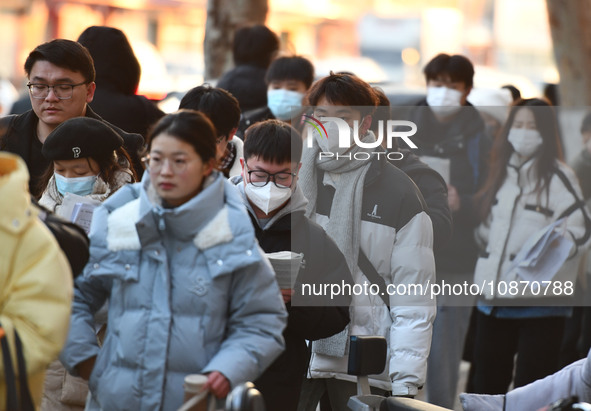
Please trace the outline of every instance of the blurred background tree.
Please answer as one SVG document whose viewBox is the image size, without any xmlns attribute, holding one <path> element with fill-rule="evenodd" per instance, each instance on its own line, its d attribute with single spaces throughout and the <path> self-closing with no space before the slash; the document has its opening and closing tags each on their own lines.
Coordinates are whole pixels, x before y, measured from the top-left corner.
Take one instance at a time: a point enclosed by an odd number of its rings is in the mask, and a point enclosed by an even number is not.
<svg viewBox="0 0 591 411">
<path fill-rule="evenodd" d="M 265 24 L 268 10 L 268 0 L 208 0 L 207 9 L 207 17 L 204 41 L 204 62 L 205 66 L 204 79 L 217 79 L 221 74 L 233 66 L 232 53 L 232 45 L 234 33 L 239 27 L 255 24 Z"/>
<path fill-rule="evenodd" d="M 561 106 L 570 107 L 591 106 L 591 0 L 546 0 L 554 52 L 557 68 L 560 75 L 559 100 Z"/>
</svg>

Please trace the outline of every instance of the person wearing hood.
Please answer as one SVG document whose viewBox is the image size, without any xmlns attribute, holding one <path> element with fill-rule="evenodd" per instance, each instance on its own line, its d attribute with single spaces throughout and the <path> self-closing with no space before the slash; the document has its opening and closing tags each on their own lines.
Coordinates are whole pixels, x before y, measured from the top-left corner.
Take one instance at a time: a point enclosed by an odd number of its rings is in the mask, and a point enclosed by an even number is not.
<svg viewBox="0 0 591 411">
<path fill-rule="evenodd" d="M 313 285 L 353 283 L 345 258 L 336 245 L 321 227 L 305 216 L 307 201 L 297 183 L 297 176 L 301 165 L 302 141 L 298 132 L 287 124 L 277 120 L 268 120 L 254 125 L 247 130 L 244 147 L 245 157 L 240 160 L 243 174 L 230 179 L 238 188 L 248 212 L 260 245 L 266 253 L 289 251 L 303 255 L 293 289 L 282 288 L 281 292 L 289 314 L 287 327 L 283 333 L 286 343 L 286 350 L 254 383 L 261 392 L 268 410 L 296 410 L 302 382 L 304 378 L 309 358 L 306 342 L 329 337 L 343 330 L 349 322 L 349 311 L 350 295 L 341 295 L 331 301 L 329 296 L 308 296 L 304 287 Z"/>
<path fill-rule="evenodd" d="M 0 409 L 28 410 L 23 393 L 28 387 L 33 406 L 38 406 L 41 401 L 45 371 L 48 364 L 56 358 L 67 336 L 72 296 L 72 274 L 68 263 L 56 240 L 38 217 L 41 211 L 31 203 L 30 196 L 26 188 L 29 176 L 24 160 L 13 154 L 0 152 L 0 245 L 0 328 Z M 17 334 L 21 342 L 26 375 L 19 370 Z M 16 398 L 20 397 L 21 405 L 8 402 L 6 397 Z M 15 379 L 7 378 L 10 366 L 16 374 Z M 20 385 L 19 394 L 15 389 Z"/>
<path fill-rule="evenodd" d="M 125 34 L 120 30 L 112 27 L 100 26 L 91 26 L 84 30 L 78 38 L 78 42 L 87 48 L 94 61 L 96 76 L 95 82 L 97 86 L 93 100 L 89 105 L 96 113 L 109 122 L 128 132 L 140 134 L 146 138 L 149 127 L 165 114 L 154 103 L 143 96 L 136 95 L 141 75 L 141 66 Z"/>
<path fill-rule="evenodd" d="M 181 110 L 164 117 L 157 123 L 148 139 L 147 170 L 141 182 L 123 187 L 95 210 L 90 234 L 91 257 L 81 276 L 77 278 L 72 312 L 70 333 L 60 359 L 68 371 L 89 380 L 91 396 L 85 410 L 176 410 L 183 404 L 183 379 L 190 374 L 208 374 L 208 382 L 204 388 L 219 398 L 225 397 L 234 386 L 256 379 L 285 348 L 282 333 L 288 317 L 271 268 L 259 247 L 237 191 L 219 172 L 215 171 L 216 135 L 214 127 L 204 114 L 191 110 Z M 104 344 L 99 348 L 93 326 L 93 315 L 109 299 L 108 324 Z"/>
</svg>

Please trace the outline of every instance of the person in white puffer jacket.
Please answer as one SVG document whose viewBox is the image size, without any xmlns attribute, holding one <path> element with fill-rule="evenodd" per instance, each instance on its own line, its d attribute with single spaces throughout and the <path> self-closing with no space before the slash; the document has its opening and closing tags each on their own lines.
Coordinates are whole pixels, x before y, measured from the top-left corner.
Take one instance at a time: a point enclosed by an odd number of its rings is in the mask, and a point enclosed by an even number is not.
<svg viewBox="0 0 591 411">
<path fill-rule="evenodd" d="M 574 293 L 578 260 L 578 250 L 588 244 L 591 233 L 591 222 L 575 174 L 562 161 L 555 114 L 545 101 L 537 99 L 519 101 L 511 111 L 502 133 L 497 139 L 492 152 L 490 174 L 486 183 L 476 197 L 482 222 L 475 232 L 481 247 L 481 253 L 477 263 L 474 280 L 476 284 L 486 284 L 476 310 L 476 331 L 474 351 L 474 392 L 481 394 L 505 394 L 513 378 L 514 357 L 517 353 L 514 381 L 515 387 L 519 387 L 558 371 L 558 358 L 565 319 L 571 311 L 567 297 Z M 564 237 L 573 242 L 568 257 L 551 279 L 544 277 L 529 282 L 512 267 L 513 261 L 525 242 L 541 230 L 564 217 Z M 514 291 L 504 290 L 512 284 L 519 285 Z M 551 288 L 547 290 L 545 280 L 550 281 Z M 555 253 L 548 258 L 557 260 Z M 541 293 L 535 285 L 536 281 L 541 288 Z"/>
<path fill-rule="evenodd" d="M 345 151 L 338 147 L 340 132 L 335 120 L 343 120 L 351 142 L 352 134 L 351 128 L 356 122 L 363 144 L 375 145 L 376 139 L 369 127 L 378 100 L 371 86 L 356 76 L 345 74 L 332 74 L 314 83 L 306 98 L 314 108 L 312 116 L 305 118 L 318 120 L 324 130 L 321 136 L 319 126 L 307 137 L 299 177 L 304 194 L 308 200 L 307 214 L 331 236 L 345 257 L 357 289 L 373 286 L 373 292 L 353 292 L 349 327 L 342 332 L 326 339 L 313 341 L 308 376 L 303 385 L 298 411 L 313 411 L 324 392 L 328 393 L 333 410 L 346 410 L 349 397 L 356 394 L 355 376 L 347 374 L 349 336 L 357 335 L 376 335 L 385 337 L 388 342 L 388 352 L 384 372 L 369 377 L 369 384 L 376 395 L 415 396 L 424 384 L 437 302 L 428 295 L 391 291 L 418 288 L 423 290 L 435 282 L 435 263 L 432 249 L 433 227 L 419 190 L 406 174 L 388 162 L 385 156 L 369 154 L 381 149 L 352 144 Z"/>
</svg>

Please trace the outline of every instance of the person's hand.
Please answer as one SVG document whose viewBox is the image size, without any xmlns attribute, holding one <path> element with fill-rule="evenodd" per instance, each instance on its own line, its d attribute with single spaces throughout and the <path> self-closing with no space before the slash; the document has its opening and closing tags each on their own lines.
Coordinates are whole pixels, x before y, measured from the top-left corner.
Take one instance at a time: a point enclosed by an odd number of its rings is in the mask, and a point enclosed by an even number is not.
<svg viewBox="0 0 591 411">
<path fill-rule="evenodd" d="M 284 303 L 286 304 L 290 302 L 294 293 L 294 290 L 290 289 L 282 289 L 280 290 L 283 298 Z"/>
<path fill-rule="evenodd" d="M 76 368 L 81 378 L 82 378 L 87 381 L 88 381 L 93 370 L 95 363 L 96 359 L 96 355 L 80 363 L 76 366 Z"/>
<path fill-rule="evenodd" d="M 208 390 L 212 393 L 218 398 L 223 398 L 227 396 L 230 391 L 230 383 L 228 379 L 221 373 L 217 371 L 212 371 L 208 376 L 208 381 L 205 385 L 203 389 Z"/>
<path fill-rule="evenodd" d="M 447 184 L 448 192 L 448 203 L 449 207 L 452 212 L 455 212 L 459 211 L 461 205 L 461 201 L 458 193 L 455 187 L 451 185 Z"/>
</svg>

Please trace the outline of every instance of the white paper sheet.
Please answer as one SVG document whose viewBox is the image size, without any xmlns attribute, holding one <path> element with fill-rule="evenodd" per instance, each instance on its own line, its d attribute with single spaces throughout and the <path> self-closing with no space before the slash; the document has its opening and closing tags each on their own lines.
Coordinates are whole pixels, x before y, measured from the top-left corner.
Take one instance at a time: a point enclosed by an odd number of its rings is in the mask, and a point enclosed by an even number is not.
<svg viewBox="0 0 591 411">
<path fill-rule="evenodd" d="M 572 240 L 565 235 L 566 233 L 564 226 L 565 219 L 563 218 L 543 228 L 525 242 L 509 268 L 508 272 L 515 271 L 520 278 L 527 281 L 548 281 L 552 279 L 560 269 L 567 259 L 574 244 Z"/>
</svg>

